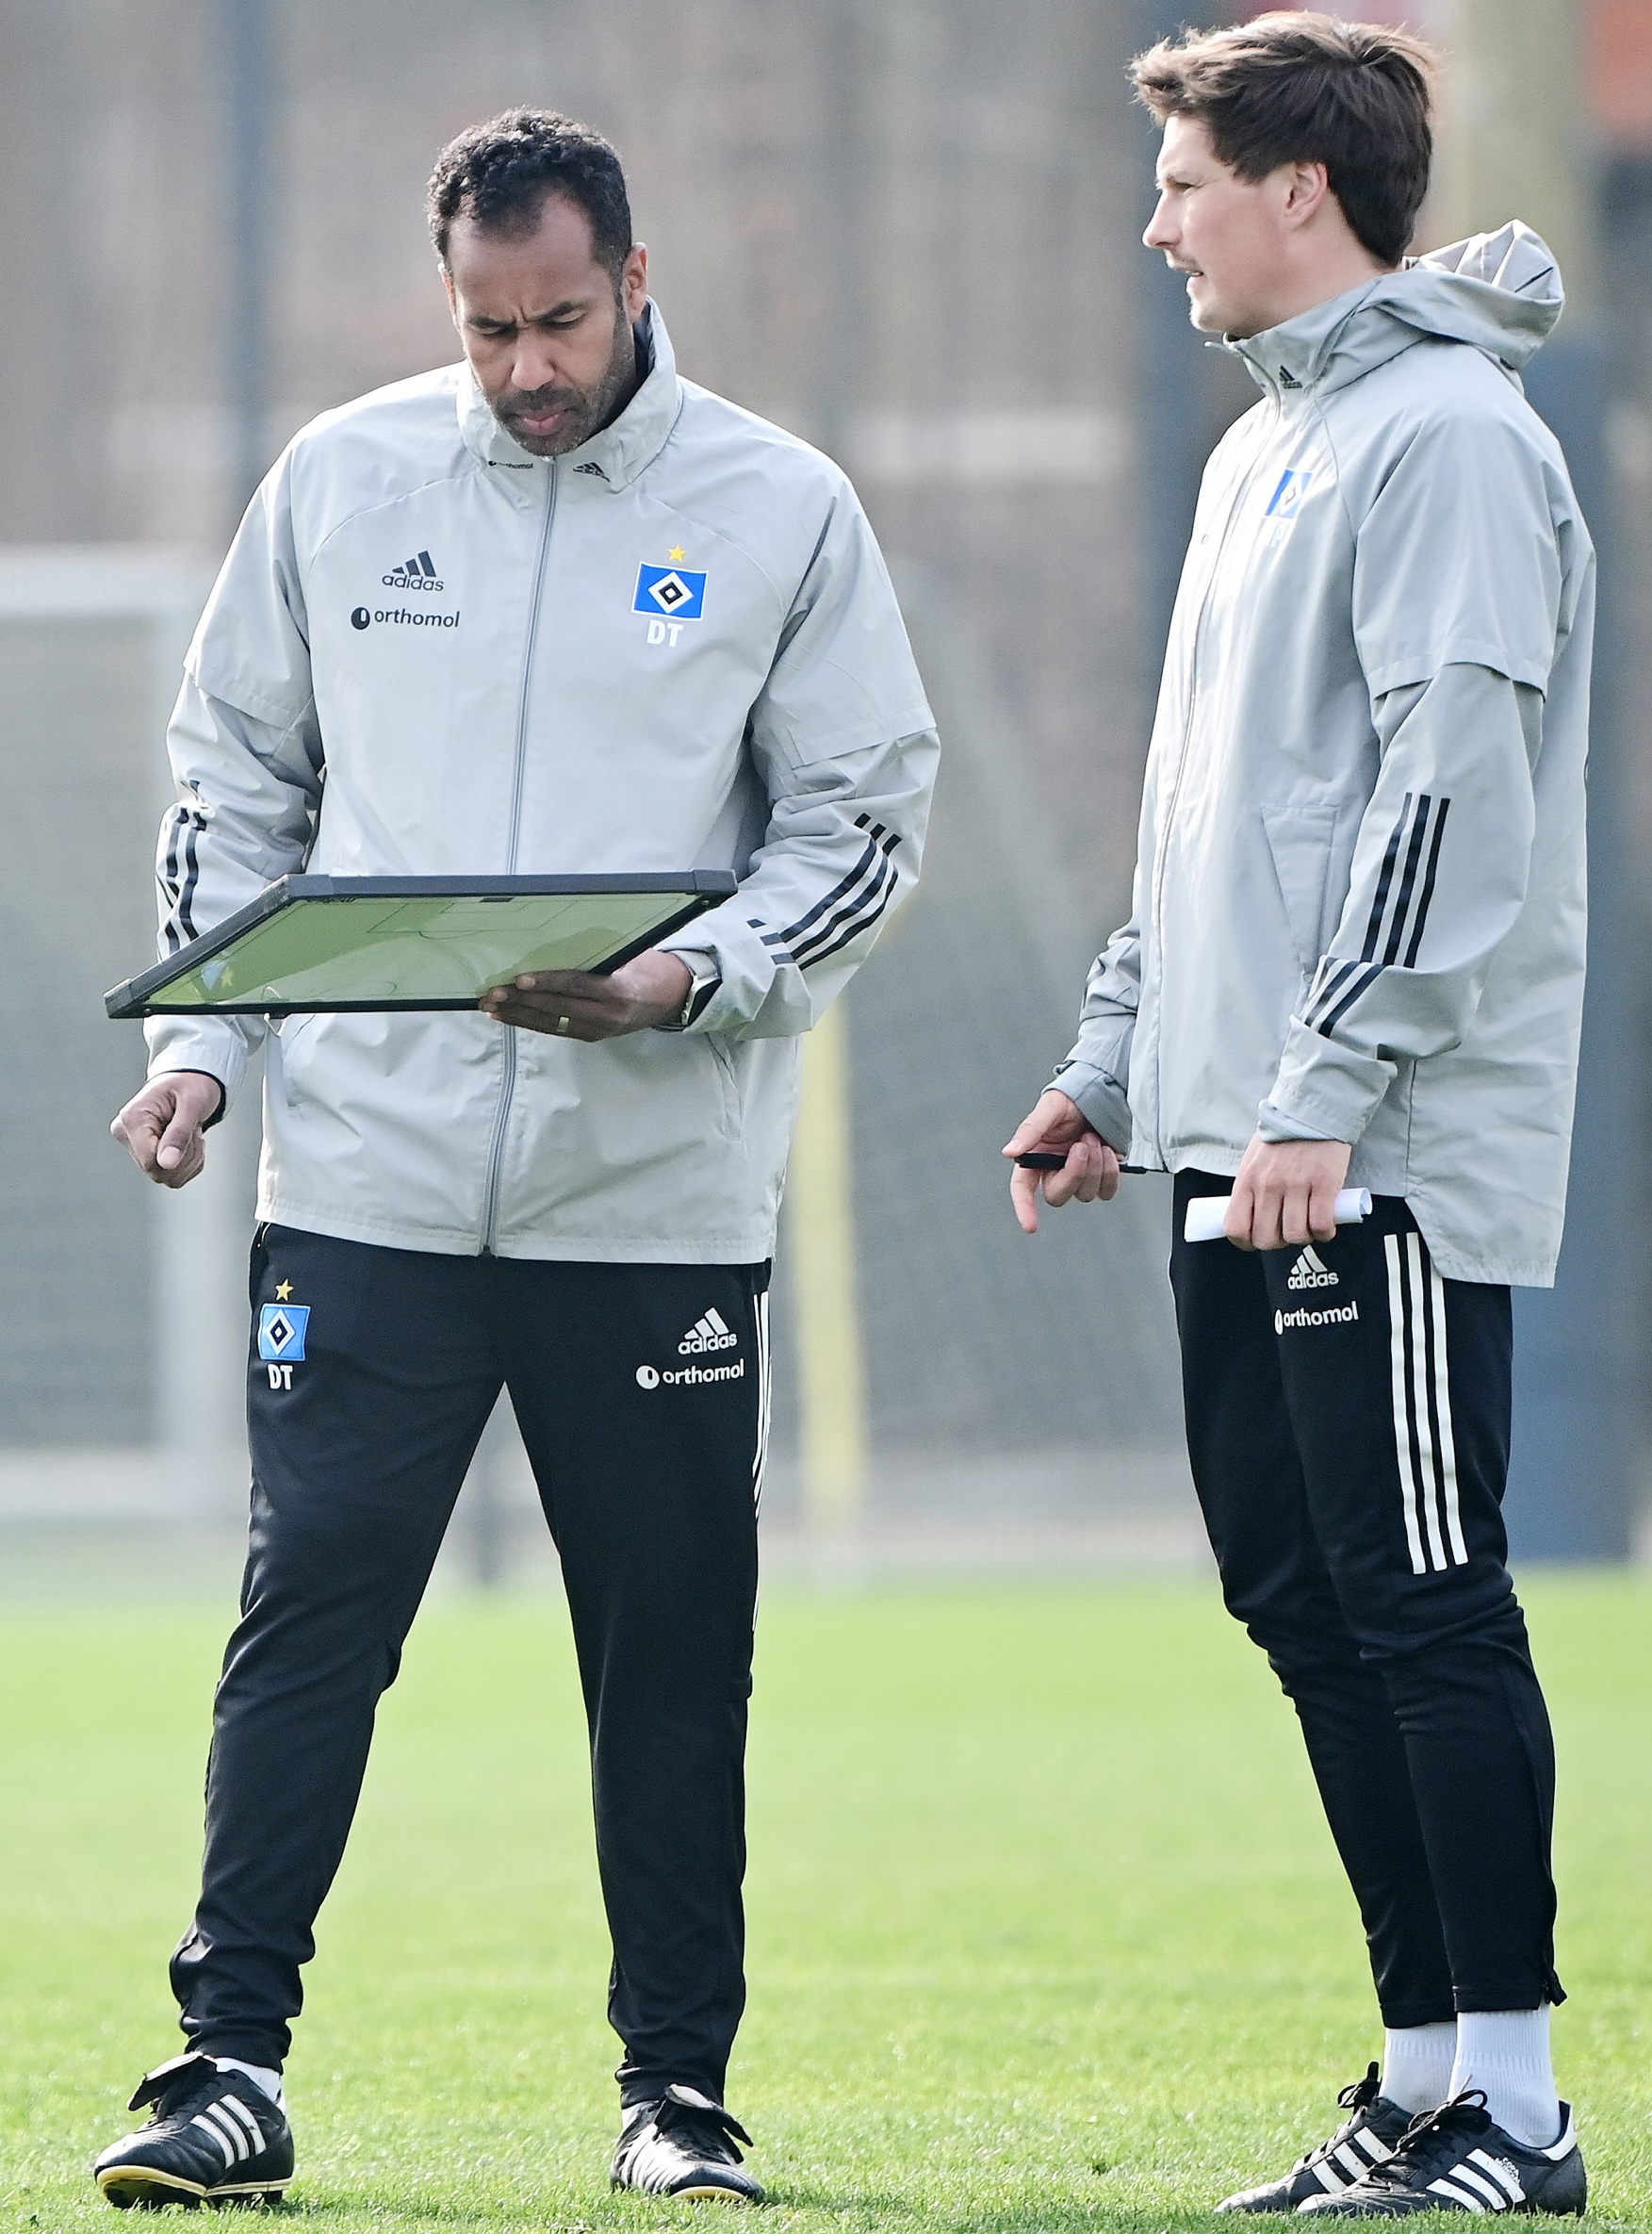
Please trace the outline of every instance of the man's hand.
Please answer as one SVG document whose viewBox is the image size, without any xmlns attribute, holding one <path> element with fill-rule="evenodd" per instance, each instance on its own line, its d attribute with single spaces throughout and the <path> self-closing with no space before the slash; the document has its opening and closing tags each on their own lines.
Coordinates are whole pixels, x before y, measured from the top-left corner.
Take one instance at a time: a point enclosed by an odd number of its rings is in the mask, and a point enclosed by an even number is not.
<svg viewBox="0 0 1652 2234">
<path fill-rule="evenodd" d="M 693 973 L 678 955 L 650 949 L 608 976 L 583 972 L 548 972 L 519 976 L 512 985 L 494 987 L 481 998 L 481 1010 L 500 1023 L 530 1030 L 595 1043 L 675 1022 L 680 1015 L 694 982 Z"/>
<path fill-rule="evenodd" d="M 1047 1204 L 1055 1208 L 1073 1199 L 1083 1202 L 1110 1201 L 1117 1193 L 1120 1176 L 1118 1158 L 1068 1095 L 1057 1090 L 1048 1089 L 1002 1152 L 1011 1159 L 1030 1151 L 1066 1152 L 1065 1167 L 1050 1173 L 1014 1167 L 1010 1182 L 1011 1204 L 1023 1232 L 1036 1233 L 1039 1227 L 1038 1198 L 1041 1186 Z"/>
<path fill-rule="evenodd" d="M 1258 1135 L 1248 1144 L 1223 1224 L 1227 1238 L 1242 1249 L 1265 1251 L 1335 1239 L 1334 1202 L 1346 1182 L 1352 1146 L 1339 1142 L 1267 1142 Z"/>
<path fill-rule="evenodd" d="M 182 1070 L 155 1076 L 120 1111 L 109 1126 L 112 1136 L 125 1145 L 139 1169 L 158 1184 L 173 1189 L 181 1188 L 199 1174 L 206 1161 L 203 1129 L 222 1106 L 224 1095 L 221 1082 L 210 1075 Z"/>
</svg>

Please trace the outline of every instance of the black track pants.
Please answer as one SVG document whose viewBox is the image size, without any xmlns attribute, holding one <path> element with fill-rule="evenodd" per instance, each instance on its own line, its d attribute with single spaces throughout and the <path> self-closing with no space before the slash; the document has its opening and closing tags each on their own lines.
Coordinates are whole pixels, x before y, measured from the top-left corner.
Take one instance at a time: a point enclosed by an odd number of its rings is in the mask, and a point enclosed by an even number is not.
<svg viewBox="0 0 1652 2234">
<path fill-rule="evenodd" d="M 1549 1861 L 1555 1768 L 1548 1719 L 1507 1567 L 1500 1506 L 1509 1453 L 1513 1317 L 1508 1289 L 1441 1279 L 1403 1200 L 1378 1197 L 1373 1218 L 1312 1249 L 1244 1254 L 1224 1241 L 1186 1244 L 1181 1233 L 1189 1198 L 1230 1191 L 1231 1180 L 1186 1171 L 1176 1178 L 1172 1266 L 1191 1466 L 1230 1609 L 1263 1649 L 1297 1711 L 1331 1827 L 1362 1911 L 1382 2016 L 1391 2028 L 1450 2020 L 1454 2012 L 1525 2010 L 1563 1997 L 1553 1966 L 1554 1892 Z"/>
<path fill-rule="evenodd" d="M 361 1787 L 379 1695 L 390 1683 L 474 1447 L 502 1385 L 508 1387 L 562 1562 L 591 1737 L 598 1863 L 614 1952 L 609 2015 L 625 2046 L 621 2085 L 631 2101 L 682 2079 L 719 2098 L 743 2004 L 744 1758 L 757 1581 L 755 1501 L 767 1395 L 766 1267 L 557 1263 L 408 1253 L 271 1226 L 253 1248 L 249 1419 L 254 1477 L 249 1565 L 215 1704 L 202 1902 L 171 1966 L 186 2034 L 204 2050 L 272 2066 L 285 2061 L 315 1918 L 338 1866 Z"/>
</svg>

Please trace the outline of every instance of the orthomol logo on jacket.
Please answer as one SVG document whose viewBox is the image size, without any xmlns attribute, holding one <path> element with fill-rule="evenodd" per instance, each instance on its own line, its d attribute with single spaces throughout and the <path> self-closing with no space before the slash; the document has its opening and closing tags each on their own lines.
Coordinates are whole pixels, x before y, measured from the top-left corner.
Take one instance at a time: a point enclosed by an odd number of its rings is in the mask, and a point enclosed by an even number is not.
<svg viewBox="0 0 1652 2234">
<path fill-rule="evenodd" d="M 445 613 L 435 609 L 401 606 L 373 610 L 364 604 L 352 609 L 350 618 L 352 628 L 359 632 L 377 624 L 440 629 L 457 629 L 460 624 L 460 611 Z"/>
<path fill-rule="evenodd" d="M 660 566 L 644 563 L 639 567 L 632 610 L 648 617 L 646 639 L 650 645 L 677 645 L 684 623 L 702 618 L 707 581 L 707 572 L 690 569 L 679 564 L 688 554 L 679 545 L 669 551 L 667 564 Z"/>
</svg>

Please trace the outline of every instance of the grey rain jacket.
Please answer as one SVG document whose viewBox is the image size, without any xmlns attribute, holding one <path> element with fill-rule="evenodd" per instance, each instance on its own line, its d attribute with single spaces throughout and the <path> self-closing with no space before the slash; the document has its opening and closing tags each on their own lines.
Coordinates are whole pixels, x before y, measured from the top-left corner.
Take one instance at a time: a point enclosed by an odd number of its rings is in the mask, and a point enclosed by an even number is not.
<svg viewBox="0 0 1652 2234">
<path fill-rule="evenodd" d="M 797 1092 L 799 1039 L 842 989 L 916 877 L 939 747 L 888 575 L 856 496 L 836 466 L 796 439 L 679 377 L 662 320 L 649 311 L 652 369 L 626 412 L 580 449 L 553 462 L 530 456 L 499 426 L 464 364 L 399 383 L 319 418 L 296 437 L 254 498 L 193 641 L 168 743 L 181 795 L 160 833 L 162 952 L 209 929 L 284 873 L 458 875 L 733 868 L 741 890 L 665 945 L 714 960 L 722 983 L 692 1027 L 588 1044 L 502 1027 L 479 1013 L 303 1015 L 278 1022 L 188 1016 L 150 1024 L 151 1072 L 201 1069 L 235 1091 L 254 1044 L 267 1052 L 259 1217 L 347 1239 L 440 1253 L 609 1261 L 751 1262 L 770 1255 Z M 678 621 L 645 604 L 641 567 L 684 569 Z"/>
<path fill-rule="evenodd" d="M 1209 460 L 1172 623 L 1145 782 L 1133 913 L 1091 971 L 1078 1041 L 1055 1081 L 1133 1162 L 1235 1174 L 1252 1134 L 1354 1142 L 1350 1183 L 1406 1198 L 1445 1276 L 1541 1286 L 1551 1283 L 1562 1227 L 1585 957 L 1584 789 L 1595 558 L 1558 444 L 1524 401 L 1518 374 L 1557 321 L 1563 298 L 1552 256 L 1519 222 L 1438 252 L 1234 347 L 1265 392 Z"/>
</svg>

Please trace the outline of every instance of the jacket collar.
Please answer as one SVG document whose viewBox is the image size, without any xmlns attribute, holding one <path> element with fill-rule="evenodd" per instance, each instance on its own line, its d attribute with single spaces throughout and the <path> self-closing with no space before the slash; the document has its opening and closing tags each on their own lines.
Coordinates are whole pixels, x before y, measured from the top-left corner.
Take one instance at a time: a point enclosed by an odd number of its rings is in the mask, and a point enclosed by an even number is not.
<svg viewBox="0 0 1652 2234">
<path fill-rule="evenodd" d="M 1316 386 L 1324 391 L 1345 386 L 1421 340 L 1447 340 L 1473 345 L 1515 380 L 1560 319 L 1564 297 L 1554 257 L 1541 238 L 1517 219 L 1492 233 L 1475 236 L 1405 263 L 1253 337 L 1221 344 L 1243 359 L 1258 384 L 1275 393 Z"/>
<path fill-rule="evenodd" d="M 1376 277 L 1356 288 L 1320 304 L 1295 318 L 1251 337 L 1225 340 L 1221 345 L 1241 358 L 1259 385 L 1274 392 L 1304 388 L 1321 383 L 1332 366 L 1346 329 L 1382 283 Z M 1392 344 L 1379 353 L 1382 356 L 1396 353 L 1420 337 L 1398 328 L 1383 338 Z M 1369 359 L 1358 365 L 1358 372 L 1373 369 Z M 1358 376 L 1351 365 L 1345 370 L 1348 377 Z"/>
<path fill-rule="evenodd" d="M 663 449 L 681 409 L 681 390 L 670 340 L 657 305 L 650 302 L 644 314 L 644 343 L 651 354 L 651 367 L 632 400 L 615 420 L 563 457 L 562 462 L 620 490 L 637 479 Z M 460 367 L 457 404 L 460 432 L 466 448 L 485 464 L 523 470 L 553 463 L 529 452 L 498 422 L 466 362 Z"/>
</svg>

